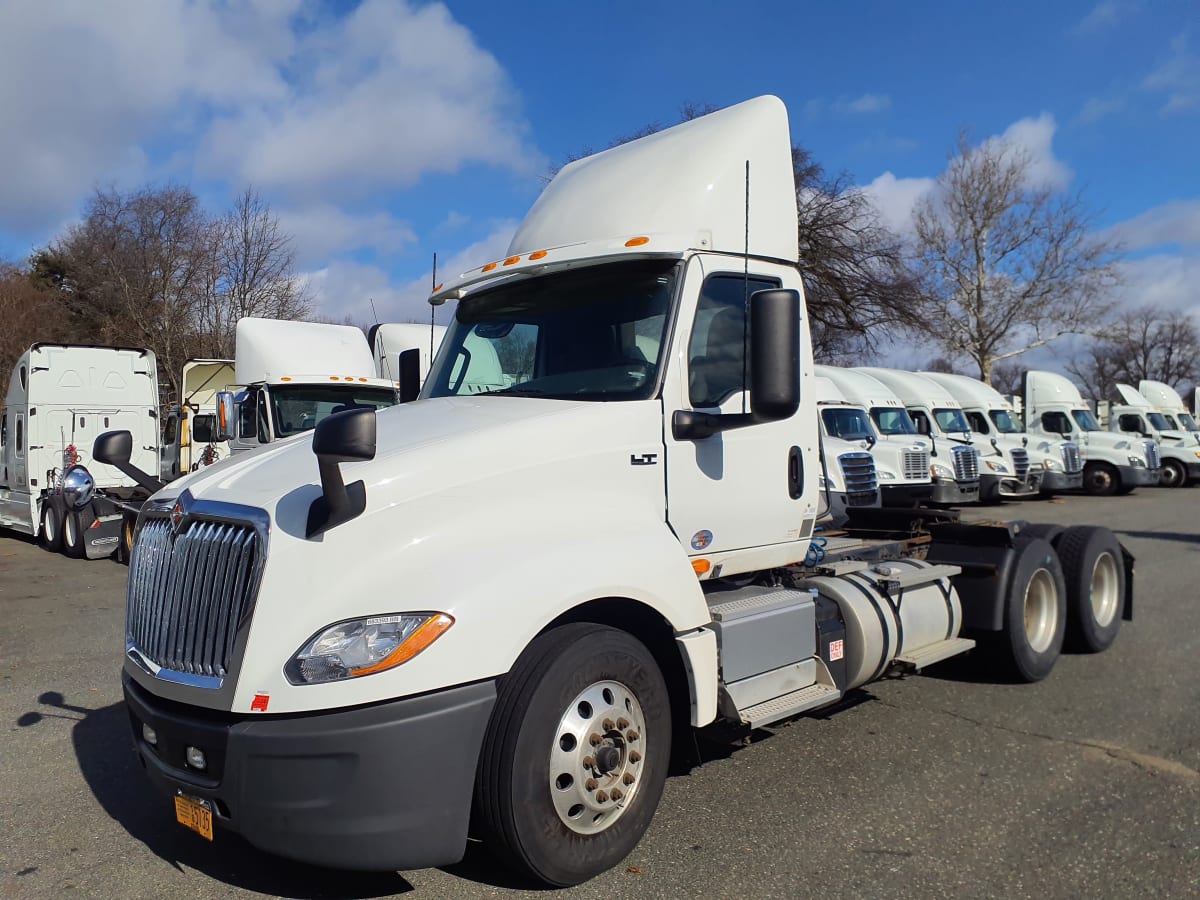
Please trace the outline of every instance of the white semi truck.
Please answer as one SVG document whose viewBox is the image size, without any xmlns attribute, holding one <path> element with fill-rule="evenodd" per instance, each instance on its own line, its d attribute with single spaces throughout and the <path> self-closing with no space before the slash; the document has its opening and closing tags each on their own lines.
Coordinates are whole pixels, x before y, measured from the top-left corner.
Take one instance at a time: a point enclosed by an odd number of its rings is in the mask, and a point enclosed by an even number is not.
<svg viewBox="0 0 1200 900">
<path fill-rule="evenodd" d="M 1165 487 L 1183 487 L 1200 477 L 1200 440 L 1193 433 L 1173 427 L 1164 413 L 1155 408 L 1154 404 L 1137 389 L 1127 384 L 1117 384 L 1116 388 L 1124 403 L 1108 405 L 1106 416 L 1101 416 L 1101 424 L 1107 424 L 1109 430 L 1126 435 L 1132 439 L 1141 438 L 1155 441 L 1158 447 L 1162 468 L 1160 484 Z"/>
<path fill-rule="evenodd" d="M 215 359 L 193 359 L 185 362 L 181 375 L 181 400 L 164 415 L 160 463 L 161 476 L 165 480 L 171 480 L 203 466 L 210 465 L 229 455 L 228 441 L 217 440 L 217 394 L 237 382 L 233 360 Z"/>
<path fill-rule="evenodd" d="M 843 395 L 827 377 L 814 376 L 810 382 L 816 394 L 819 411 L 821 472 L 818 479 L 822 500 L 817 521 L 838 528 L 846 523 L 850 510 L 880 506 L 880 493 L 874 458 L 870 451 L 877 441 L 867 410 L 844 399 Z"/>
<path fill-rule="evenodd" d="M 401 398 L 395 379 L 378 378 L 371 349 L 361 329 L 351 326 L 245 317 L 238 321 L 235 334 L 235 382 L 238 390 L 217 393 L 217 438 L 227 439 L 232 453 L 253 449 L 309 431 L 330 414 L 356 408 L 379 409 L 396 404 Z M 409 384 L 410 396 L 416 396 L 416 384 Z"/>
<path fill-rule="evenodd" d="M 1031 436 L 1074 441 L 1079 445 L 1084 456 L 1083 490 L 1094 495 L 1127 494 L 1139 486 L 1158 485 L 1161 469 L 1157 444 L 1152 440 L 1126 437 L 1103 430 L 1092 411 L 1085 403 L 1077 387 L 1064 376 L 1047 371 L 1031 370 L 1023 374 L 1022 407 L 1027 431 Z"/>
<path fill-rule="evenodd" d="M 123 510 L 135 513 L 143 501 L 162 486 L 158 480 L 160 427 L 158 415 L 158 385 L 155 355 L 148 349 L 37 343 L 21 355 L 13 369 L 0 418 L 0 526 L 37 537 L 45 548 L 79 558 L 102 558 L 113 554 L 122 538 Z M 128 459 L 120 466 L 105 465 L 90 454 L 97 435 L 119 429 L 126 435 Z"/>
<path fill-rule="evenodd" d="M 879 380 L 902 401 L 919 434 L 930 441 L 931 464 L 934 486 L 933 502 L 949 504 L 970 504 L 979 502 L 985 486 L 990 497 L 1001 478 L 1012 474 L 1004 463 L 991 462 L 989 467 L 981 462 L 980 454 L 974 446 L 969 426 L 959 403 L 940 385 L 914 373 L 879 367 L 859 367 L 855 370 Z"/>
<path fill-rule="evenodd" d="M 374 358 L 377 377 L 395 382 L 397 388 L 403 388 L 404 379 L 417 378 L 417 391 L 427 375 L 433 359 L 446 331 L 445 326 L 410 323 L 385 323 L 373 325 L 368 331 L 367 338 Z"/>
<path fill-rule="evenodd" d="M 876 442 L 870 449 L 875 465 L 881 493 L 881 505 L 887 507 L 911 507 L 932 499 L 934 491 L 928 442 L 920 437 L 901 400 L 877 379 L 852 369 L 816 364 L 813 370 L 817 378 L 827 378 L 848 401 L 863 406 L 868 412 L 875 430 Z"/>
<path fill-rule="evenodd" d="M 1200 441 L 1200 427 L 1195 418 L 1188 410 L 1178 392 L 1172 387 L 1164 382 L 1153 380 L 1140 380 L 1138 387 L 1139 393 L 1152 403 L 1155 409 L 1163 414 L 1170 429 L 1192 433 Z"/>
<path fill-rule="evenodd" d="M 974 438 L 974 443 L 986 465 L 990 457 L 996 457 L 1012 470 L 1012 475 L 982 480 L 981 500 L 1012 499 L 1027 499 L 1037 495 L 1077 490 L 1082 487 L 1083 459 L 1075 442 L 1038 437 L 1031 441 L 1010 403 L 995 389 L 979 380 L 958 374 L 923 372 L 924 376 L 940 384 L 961 404 Z M 1022 469 L 1027 469 L 1026 477 L 1021 477 Z"/>
<path fill-rule="evenodd" d="M 198 471 L 165 488 L 142 510 L 129 579 L 123 684 L 136 748 L 166 810 L 221 849 L 222 831 L 237 831 L 258 848 L 323 866 L 390 870 L 446 864 L 461 858 L 471 833 L 512 866 L 554 886 L 579 883 L 616 864 L 639 842 L 661 798 L 675 740 L 718 720 L 753 729 L 823 706 L 889 671 L 918 669 L 986 642 L 1006 669 L 1029 681 L 1048 675 L 1067 634 L 1090 651 L 1108 647 L 1132 607 L 1132 561 L 1107 529 L 961 525 L 953 512 L 922 512 L 919 527 L 829 537 L 821 560 L 806 565 L 819 505 L 818 412 L 798 250 L 790 133 L 783 103 L 764 96 L 563 167 L 522 222 L 503 262 L 469 272 L 432 294 L 432 304 L 453 303 L 454 318 L 417 403 L 329 416 L 310 434 Z M 471 364 L 463 350 L 471 336 L 496 346 L 509 386 L 463 394 Z M 97 441 L 97 456 L 119 458 L 118 434 Z"/>
</svg>

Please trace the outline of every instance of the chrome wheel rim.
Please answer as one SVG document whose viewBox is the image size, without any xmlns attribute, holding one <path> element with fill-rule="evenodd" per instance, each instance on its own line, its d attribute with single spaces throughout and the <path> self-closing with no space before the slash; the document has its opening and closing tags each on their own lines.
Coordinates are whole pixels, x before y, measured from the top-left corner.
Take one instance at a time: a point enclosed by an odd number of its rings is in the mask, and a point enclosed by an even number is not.
<svg viewBox="0 0 1200 900">
<path fill-rule="evenodd" d="M 72 514 L 68 513 L 65 518 L 63 525 L 64 533 L 64 542 L 68 547 L 72 547 L 76 545 L 77 536 Z"/>
<path fill-rule="evenodd" d="M 1027 642 L 1033 651 L 1037 653 L 1045 652 L 1052 643 L 1057 624 L 1057 589 L 1050 572 L 1044 568 L 1039 568 L 1027 585 L 1024 597 L 1024 623 Z"/>
<path fill-rule="evenodd" d="M 1118 610 L 1120 587 L 1120 573 L 1115 559 L 1110 552 L 1106 551 L 1099 556 L 1094 564 L 1091 581 L 1090 600 L 1094 618 L 1099 626 L 1104 627 L 1110 624 L 1116 616 Z"/>
<path fill-rule="evenodd" d="M 567 706 L 553 735 L 549 758 L 549 788 L 553 806 L 564 825 L 578 834 L 597 834 L 613 826 L 632 804 L 641 783 L 646 751 L 645 722 L 641 707 L 632 691 L 618 682 L 607 680 L 589 685 Z"/>
<path fill-rule="evenodd" d="M 43 532 L 48 543 L 53 543 L 57 535 L 57 519 L 52 508 L 48 508 L 43 517 Z"/>
</svg>

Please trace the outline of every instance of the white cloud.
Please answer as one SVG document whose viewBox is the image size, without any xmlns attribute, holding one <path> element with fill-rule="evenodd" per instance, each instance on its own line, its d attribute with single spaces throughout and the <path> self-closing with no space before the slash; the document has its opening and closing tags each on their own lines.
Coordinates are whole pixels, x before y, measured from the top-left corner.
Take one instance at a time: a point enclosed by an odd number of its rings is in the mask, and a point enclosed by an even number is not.
<svg viewBox="0 0 1200 900">
<path fill-rule="evenodd" d="M 1125 106 L 1124 98 L 1118 97 L 1105 98 L 1099 97 L 1092 97 L 1086 101 L 1075 118 L 1075 122 L 1079 124 L 1092 124 L 1117 113 L 1123 110 Z"/>
<path fill-rule="evenodd" d="M 857 114 L 870 114 L 885 111 L 891 107 L 891 97 L 885 94 L 875 94 L 867 93 L 849 102 L 845 107 L 849 112 Z"/>
<path fill-rule="evenodd" d="M 1080 33 L 1096 32 L 1110 28 L 1123 19 L 1137 11 L 1139 4 L 1133 0 L 1101 0 L 1074 26 L 1073 30 Z"/>
<path fill-rule="evenodd" d="M 1055 156 L 1052 145 L 1057 126 L 1054 117 L 1048 113 L 1042 113 L 1037 118 L 1027 117 L 1019 120 L 1011 125 L 998 137 L 987 139 L 986 145 L 997 141 L 1022 149 L 1027 155 L 1029 163 L 1028 177 L 1034 183 L 1055 188 L 1065 188 L 1073 174 L 1070 168 Z"/>
<path fill-rule="evenodd" d="M 346 250 L 367 249 L 377 253 L 395 255 L 403 252 L 418 239 L 410 225 L 385 212 L 353 214 L 331 205 L 314 204 L 295 209 L 285 208 L 277 212 L 281 229 L 292 237 L 297 266 L 305 268 Z"/>
<path fill-rule="evenodd" d="M 1191 51 L 1186 33 L 1177 36 L 1171 41 L 1169 57 L 1143 80 L 1142 87 L 1148 91 L 1162 95 L 1164 101 L 1159 113 L 1167 115 L 1200 109 L 1200 57 Z"/>
<path fill-rule="evenodd" d="M 1106 235 L 1120 241 L 1130 252 L 1171 245 L 1188 246 L 1200 246 L 1200 197 L 1187 200 L 1178 200 L 1152 208 L 1133 218 L 1117 224 L 1108 230 Z"/>
<path fill-rule="evenodd" d="M 1181 255 L 1159 254 L 1153 256 L 1121 262 L 1120 269 L 1124 282 L 1119 291 L 1119 304 L 1121 308 L 1155 305 L 1200 316 L 1200 301 L 1195 286 L 1200 283 L 1200 255 Z"/>
<path fill-rule="evenodd" d="M 906 235 L 912 232 L 912 212 L 918 202 L 933 189 L 935 182 L 933 178 L 897 178 L 889 171 L 880 175 L 862 189 L 871 200 L 879 212 L 884 223 L 896 233 Z"/>
</svg>

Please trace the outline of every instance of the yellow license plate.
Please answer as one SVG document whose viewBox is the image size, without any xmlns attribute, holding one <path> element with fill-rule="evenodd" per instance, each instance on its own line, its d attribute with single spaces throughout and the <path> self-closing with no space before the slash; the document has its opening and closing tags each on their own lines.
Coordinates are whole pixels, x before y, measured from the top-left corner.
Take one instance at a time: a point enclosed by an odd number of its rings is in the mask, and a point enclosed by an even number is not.
<svg viewBox="0 0 1200 900">
<path fill-rule="evenodd" d="M 213 818 L 212 811 L 207 802 L 182 795 L 178 795 L 174 797 L 175 803 L 176 818 L 179 823 L 196 832 L 209 841 L 213 841 Z"/>
</svg>

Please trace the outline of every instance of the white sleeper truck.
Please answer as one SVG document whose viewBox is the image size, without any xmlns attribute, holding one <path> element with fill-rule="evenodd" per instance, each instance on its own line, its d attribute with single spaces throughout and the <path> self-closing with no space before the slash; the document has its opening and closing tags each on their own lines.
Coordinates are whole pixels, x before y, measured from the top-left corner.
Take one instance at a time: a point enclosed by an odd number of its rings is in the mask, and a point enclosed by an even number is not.
<svg viewBox="0 0 1200 900">
<path fill-rule="evenodd" d="M 1108 410 L 1108 426 L 1110 431 L 1127 435 L 1132 439 L 1140 438 L 1156 441 L 1161 460 L 1161 485 L 1165 487 L 1185 487 L 1200 476 L 1200 440 L 1193 433 L 1178 429 L 1178 421 L 1173 425 L 1167 419 L 1167 414 L 1155 408 L 1154 404 L 1137 389 L 1127 384 L 1116 384 L 1123 403 L 1111 405 Z"/>
<path fill-rule="evenodd" d="M 850 509 L 880 506 L 879 488 L 874 459 L 870 450 L 878 442 L 865 407 L 852 404 L 843 399 L 841 393 L 828 378 L 813 376 L 811 383 L 816 394 L 819 411 L 821 471 L 818 481 L 822 499 L 817 521 L 838 527 L 846 523 Z"/>
<path fill-rule="evenodd" d="M 874 460 L 881 494 L 881 505 L 887 507 L 911 507 L 932 499 L 934 488 L 928 442 L 919 436 L 916 428 L 900 399 L 878 380 L 852 369 L 816 364 L 813 371 L 817 377 L 828 379 L 849 402 L 860 405 L 868 411 L 877 442 L 869 449 Z"/>
<path fill-rule="evenodd" d="M 982 500 L 1009 499 L 1027 499 L 1039 493 L 1047 494 L 1080 489 L 1082 485 L 1082 455 L 1074 442 L 1040 437 L 1031 441 L 1010 403 L 996 389 L 978 380 L 959 374 L 923 372 L 924 376 L 940 384 L 960 403 L 973 433 L 975 445 L 986 462 L 989 456 L 995 457 L 1012 470 L 1010 475 L 984 481 L 981 490 Z"/>
<path fill-rule="evenodd" d="M 135 514 L 143 500 L 163 485 L 157 480 L 159 447 L 158 386 L 155 355 L 148 349 L 38 343 L 30 347 L 14 365 L 0 418 L 0 526 L 36 536 L 45 548 L 78 558 L 104 558 L 113 554 L 122 539 L 124 510 Z M 121 429 L 127 443 L 128 458 L 120 467 L 104 464 L 90 455 L 98 434 Z M 130 516 L 124 537 L 131 542 L 134 517 Z"/>
<path fill-rule="evenodd" d="M 1164 382 L 1153 380 L 1140 380 L 1138 387 L 1138 392 L 1149 401 L 1157 411 L 1163 414 L 1170 429 L 1190 433 L 1200 442 L 1200 426 L 1185 405 L 1179 393 L 1172 387 Z"/>
<path fill-rule="evenodd" d="M 390 870 L 448 864 L 460 858 L 472 834 L 513 867 L 551 885 L 577 884 L 619 863 L 639 841 L 659 805 L 675 741 L 718 720 L 751 729 L 834 703 L 848 691 L 892 671 L 919 669 L 984 642 L 1006 669 L 1029 681 L 1048 676 L 1066 636 L 1090 651 L 1108 647 L 1132 607 L 1132 561 L 1107 529 L 961 525 L 951 512 L 880 511 L 876 529 L 832 537 L 808 565 L 819 501 L 818 410 L 798 248 L 788 115 L 779 99 L 764 96 L 563 167 L 522 222 L 503 262 L 471 271 L 436 290 L 430 302 L 452 304 L 453 318 L 418 402 L 328 416 L 311 434 L 192 473 L 158 493 L 140 515 L 129 580 L 123 681 L 135 745 L 165 812 L 216 844 L 231 830 L 268 852 L 330 867 Z M 470 394 L 469 339 L 494 345 L 508 385 Z M 118 435 L 103 436 L 96 454 L 119 458 Z"/>
<path fill-rule="evenodd" d="M 1157 444 L 1152 440 L 1129 437 L 1103 430 L 1074 383 L 1062 375 L 1046 371 L 1030 370 L 1023 374 L 1023 413 L 1027 430 L 1031 437 L 1070 440 L 1079 445 L 1084 456 L 1083 490 L 1093 495 L 1127 494 L 1139 486 L 1158 485 L 1161 469 Z"/>
<path fill-rule="evenodd" d="M 933 502 L 948 504 L 970 504 L 979 502 L 985 482 L 990 494 L 993 482 L 1010 473 L 1005 466 L 985 468 L 973 443 L 969 427 L 960 405 L 944 388 L 919 375 L 894 369 L 877 367 L 859 367 L 857 371 L 879 380 L 903 402 L 920 435 L 930 441 L 931 469 L 934 483 Z"/>
<path fill-rule="evenodd" d="M 403 388 L 405 380 L 416 379 L 416 391 L 420 387 L 428 373 L 430 366 L 447 328 L 441 325 L 425 325 L 414 323 L 387 323 L 373 325 L 366 334 L 375 362 L 376 377 L 395 382 L 398 388 Z"/>
</svg>

